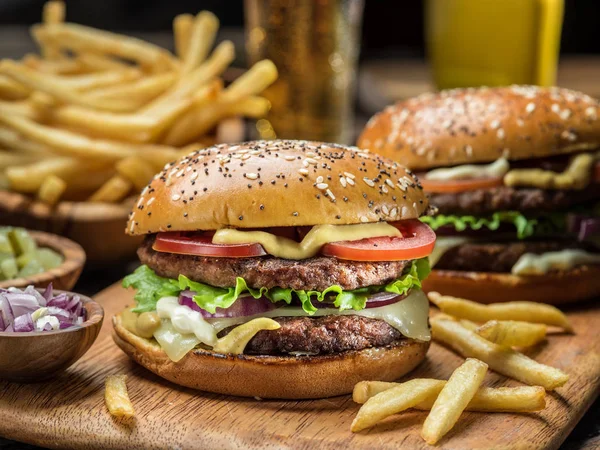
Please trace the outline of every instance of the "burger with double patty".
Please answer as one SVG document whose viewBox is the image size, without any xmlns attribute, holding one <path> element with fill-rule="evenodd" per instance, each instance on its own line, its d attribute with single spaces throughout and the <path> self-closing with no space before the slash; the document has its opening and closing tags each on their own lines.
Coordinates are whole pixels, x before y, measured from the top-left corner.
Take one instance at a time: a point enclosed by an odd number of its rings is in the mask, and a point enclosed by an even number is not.
<svg viewBox="0 0 600 450">
<path fill-rule="evenodd" d="M 268 398 L 318 398 L 348 393 L 361 380 L 395 380 L 422 362 L 429 346 L 428 302 L 420 287 L 429 270 L 427 258 L 435 244 L 435 233 L 418 218 L 430 212 L 427 200 L 415 175 L 396 163 L 358 148 L 304 141 L 257 141 L 234 145 L 221 145 L 197 151 L 166 167 L 142 192 L 129 220 L 127 233 L 147 236 L 138 253 L 143 265 L 124 279 L 124 286 L 135 288 L 135 304 L 114 318 L 114 338 L 118 345 L 137 362 L 170 381 L 193 388 L 220 393 Z"/>
<path fill-rule="evenodd" d="M 600 227 L 600 165 L 600 106 L 598 101 L 578 92 L 565 89 L 513 86 L 498 88 L 460 89 L 425 95 L 391 106 L 371 119 L 358 141 L 358 145 L 399 160 L 417 172 L 432 205 L 438 208 L 438 216 L 423 218 L 438 234 L 436 249 L 431 258 L 433 270 L 425 285 L 425 289 L 487 302 L 506 300 L 528 300 L 552 303 L 562 303 L 592 298 L 600 294 L 600 257 L 598 250 Z"/>
</svg>

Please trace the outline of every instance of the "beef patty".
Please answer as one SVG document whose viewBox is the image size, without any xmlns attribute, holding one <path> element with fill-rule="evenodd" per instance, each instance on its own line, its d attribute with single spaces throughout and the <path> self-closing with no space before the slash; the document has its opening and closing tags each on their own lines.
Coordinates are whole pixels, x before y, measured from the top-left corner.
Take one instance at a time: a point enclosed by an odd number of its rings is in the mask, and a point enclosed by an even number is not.
<svg viewBox="0 0 600 450">
<path fill-rule="evenodd" d="M 504 186 L 495 188 L 448 194 L 430 194 L 430 203 L 438 208 L 440 214 L 475 215 L 489 214 L 498 211 L 515 210 L 525 212 L 529 211 L 542 212 L 555 212 L 556 210 L 567 209 L 576 205 L 600 199 L 600 184 L 592 184 L 582 191 L 544 190 L 532 188 L 513 188 Z"/>
<path fill-rule="evenodd" d="M 315 355 L 320 354 L 331 354 L 354 350 L 361 350 L 372 347 L 380 347 L 394 344 L 403 339 L 407 339 L 397 330 L 384 321 L 360 316 L 345 315 L 343 316 L 301 317 L 282 317 L 274 318 L 281 326 L 278 330 L 260 331 L 250 340 L 244 351 L 245 354 L 276 355 L 294 353 Z M 226 335 L 234 326 L 222 331 L 218 337 Z"/>
<path fill-rule="evenodd" d="M 217 258 L 159 252 L 152 249 L 155 235 L 150 235 L 137 252 L 142 263 L 147 265 L 161 276 L 175 279 L 182 274 L 194 281 L 200 282 L 219 287 L 230 287 L 235 285 L 237 276 L 243 278 L 251 288 L 274 287 L 291 288 L 297 290 L 316 290 L 321 291 L 332 285 L 338 285 L 345 290 L 351 290 L 363 287 L 386 284 L 400 277 L 410 261 L 363 262 L 340 260 L 332 257 L 318 256 L 301 261 L 283 259 L 270 256 L 246 258 Z"/>
<path fill-rule="evenodd" d="M 444 254 L 434 268 L 441 270 L 454 270 L 484 272 L 494 272 L 509 273 L 520 257 L 526 253 L 542 254 L 548 252 L 579 248 L 590 250 L 588 246 L 572 242 L 550 241 L 528 241 L 524 242 L 496 242 L 492 243 L 486 242 L 469 242 L 450 249 Z"/>
</svg>

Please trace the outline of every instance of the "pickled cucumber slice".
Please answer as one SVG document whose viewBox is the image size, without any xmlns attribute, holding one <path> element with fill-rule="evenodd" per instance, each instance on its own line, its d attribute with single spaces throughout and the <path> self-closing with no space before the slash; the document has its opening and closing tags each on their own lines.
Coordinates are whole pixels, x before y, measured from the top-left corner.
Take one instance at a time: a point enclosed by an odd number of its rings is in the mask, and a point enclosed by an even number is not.
<svg viewBox="0 0 600 450">
<path fill-rule="evenodd" d="M 41 248 L 37 250 L 36 255 L 38 260 L 44 268 L 45 270 L 49 270 L 57 267 L 61 265 L 63 261 L 62 256 L 58 253 L 48 248 Z"/>
</svg>

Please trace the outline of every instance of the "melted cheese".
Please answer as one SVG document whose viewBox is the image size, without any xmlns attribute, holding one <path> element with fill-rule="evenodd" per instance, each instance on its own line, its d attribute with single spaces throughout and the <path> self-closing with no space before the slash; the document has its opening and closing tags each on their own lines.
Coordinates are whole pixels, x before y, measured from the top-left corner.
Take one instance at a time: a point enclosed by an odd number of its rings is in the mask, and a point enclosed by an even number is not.
<svg viewBox="0 0 600 450">
<path fill-rule="evenodd" d="M 518 169 L 512 170 L 505 175 L 504 182 L 505 186 L 518 187 L 534 187 L 542 189 L 576 189 L 580 190 L 586 188 L 591 181 L 593 167 L 600 154 L 584 153 L 574 156 L 571 160 L 567 168 L 561 173 L 539 169 Z"/>
<path fill-rule="evenodd" d="M 281 258 L 297 260 L 306 259 L 316 255 L 324 244 L 333 242 L 346 241 L 351 241 L 375 237 L 388 237 L 401 236 L 400 231 L 395 227 L 385 222 L 378 223 L 343 225 L 318 225 L 313 227 L 300 243 L 284 237 L 261 231 L 243 231 L 236 229 L 221 229 L 214 234 L 212 242 L 218 244 L 237 244 L 260 243 L 268 254 Z"/>
<path fill-rule="evenodd" d="M 434 248 L 432 252 L 429 256 L 430 267 L 434 267 L 439 261 L 444 254 L 448 251 L 453 248 L 461 245 L 467 242 L 471 241 L 471 239 L 467 237 L 461 236 L 449 236 L 447 237 L 437 237 Z"/>
<path fill-rule="evenodd" d="M 448 168 L 442 168 L 429 171 L 425 174 L 424 179 L 429 180 L 443 181 L 488 178 L 493 178 L 502 177 L 509 171 L 510 167 L 508 160 L 503 157 L 490 164 L 486 165 L 464 165 Z"/>
<path fill-rule="evenodd" d="M 178 305 L 176 297 L 163 297 L 157 304 L 157 312 L 162 319 L 160 327 L 154 332 L 154 337 L 171 360 L 177 362 L 199 344 L 209 345 L 216 351 L 227 353 L 242 353 L 247 343 L 258 331 L 276 329 L 280 325 L 269 318 L 278 317 L 295 317 L 308 316 L 301 307 L 283 307 L 254 316 L 235 318 L 205 319 L 197 312 L 186 306 Z M 429 303 L 424 293 L 420 290 L 415 290 L 402 301 L 382 307 L 365 309 L 360 311 L 331 309 L 318 309 L 314 316 L 337 315 L 355 315 L 383 320 L 407 337 L 422 341 L 429 341 L 431 337 L 428 322 Z M 243 324 L 232 330 L 229 335 L 220 339 L 216 338 L 218 332 L 228 327 Z"/>
<path fill-rule="evenodd" d="M 545 274 L 552 270 L 569 270 L 577 266 L 587 264 L 600 264 L 600 255 L 587 252 L 578 249 L 566 250 L 545 253 L 540 255 L 529 253 L 522 255 L 513 267 L 511 271 L 513 275 L 538 275 Z"/>
<path fill-rule="evenodd" d="M 312 317 L 332 315 L 354 315 L 383 320 L 402 333 L 406 337 L 423 341 L 429 341 L 431 337 L 428 322 L 429 303 L 424 293 L 420 290 L 414 290 L 403 300 L 393 304 L 376 308 L 369 308 L 358 311 L 352 310 L 346 310 L 340 311 L 334 308 L 319 308 Z M 207 319 L 215 328 L 217 332 L 228 327 L 242 323 L 257 317 L 306 317 L 307 313 L 300 307 L 290 307 L 286 306 L 253 316 L 237 318 Z"/>
</svg>

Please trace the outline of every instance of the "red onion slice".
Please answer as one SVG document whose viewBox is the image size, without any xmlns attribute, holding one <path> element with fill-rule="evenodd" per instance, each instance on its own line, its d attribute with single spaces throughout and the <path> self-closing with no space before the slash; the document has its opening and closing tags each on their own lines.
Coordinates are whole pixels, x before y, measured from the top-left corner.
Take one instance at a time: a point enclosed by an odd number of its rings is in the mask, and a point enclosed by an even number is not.
<svg viewBox="0 0 600 450">
<path fill-rule="evenodd" d="M 225 309 L 221 308 L 216 308 L 216 312 L 213 314 L 202 309 L 193 301 L 194 292 L 187 290 L 181 292 L 179 298 L 179 303 L 199 312 L 205 318 L 211 319 L 214 318 L 230 318 L 251 316 L 263 313 L 280 307 L 281 305 L 274 304 L 267 297 L 262 297 L 255 299 L 250 295 L 239 297 L 230 308 Z"/>
<path fill-rule="evenodd" d="M 15 317 L 14 324 L 13 323 L 15 332 L 30 332 L 34 330 L 34 325 L 31 314 L 28 313 Z"/>
</svg>

